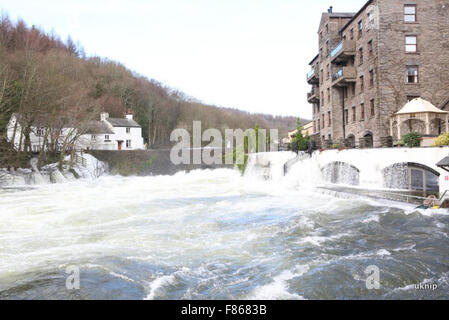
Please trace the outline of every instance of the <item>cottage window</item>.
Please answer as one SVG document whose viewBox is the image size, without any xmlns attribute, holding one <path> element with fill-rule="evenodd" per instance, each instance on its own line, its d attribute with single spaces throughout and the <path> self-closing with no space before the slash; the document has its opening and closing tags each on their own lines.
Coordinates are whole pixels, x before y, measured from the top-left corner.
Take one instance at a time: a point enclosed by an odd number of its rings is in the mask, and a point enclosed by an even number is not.
<svg viewBox="0 0 449 320">
<path fill-rule="evenodd" d="M 131 133 L 131 128 L 126 128 L 126 133 L 129 134 Z"/>
<path fill-rule="evenodd" d="M 404 21 L 407 22 L 415 22 L 417 21 L 416 16 L 416 4 L 406 4 L 404 7 Z"/>
<path fill-rule="evenodd" d="M 406 36 L 405 40 L 405 44 L 406 52 L 417 52 L 417 36 Z"/>
<path fill-rule="evenodd" d="M 44 135 L 44 130 L 40 128 L 38 128 L 36 132 L 36 136 L 40 137 Z"/>
<path fill-rule="evenodd" d="M 126 140 L 126 146 L 127 148 L 131 148 L 132 144 L 131 145 L 131 140 Z"/>
<path fill-rule="evenodd" d="M 419 83 L 419 78 L 418 67 L 416 66 L 410 66 L 408 67 L 407 68 L 407 73 L 406 82 L 409 83 Z"/>
<path fill-rule="evenodd" d="M 109 142 L 110 140 L 110 136 L 109 135 L 105 135 L 105 142 Z"/>
<path fill-rule="evenodd" d="M 96 141 L 96 135 L 92 135 L 91 138 L 92 141 Z"/>
</svg>

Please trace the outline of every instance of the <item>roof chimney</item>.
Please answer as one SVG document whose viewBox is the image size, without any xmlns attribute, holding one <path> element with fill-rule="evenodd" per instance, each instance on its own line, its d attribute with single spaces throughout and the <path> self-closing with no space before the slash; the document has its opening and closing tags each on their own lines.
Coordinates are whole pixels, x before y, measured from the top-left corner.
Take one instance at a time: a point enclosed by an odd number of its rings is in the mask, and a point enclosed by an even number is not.
<svg viewBox="0 0 449 320">
<path fill-rule="evenodd" d="M 330 6 L 328 10 L 328 13 L 333 13 L 333 6 Z"/>
<path fill-rule="evenodd" d="M 101 121 L 105 121 L 108 117 L 109 119 L 109 113 L 103 112 L 103 114 L 102 112 L 100 116 L 101 120 Z"/>
<path fill-rule="evenodd" d="M 128 109 L 126 115 L 126 119 L 131 120 L 133 120 L 133 113 L 131 109 Z"/>
</svg>

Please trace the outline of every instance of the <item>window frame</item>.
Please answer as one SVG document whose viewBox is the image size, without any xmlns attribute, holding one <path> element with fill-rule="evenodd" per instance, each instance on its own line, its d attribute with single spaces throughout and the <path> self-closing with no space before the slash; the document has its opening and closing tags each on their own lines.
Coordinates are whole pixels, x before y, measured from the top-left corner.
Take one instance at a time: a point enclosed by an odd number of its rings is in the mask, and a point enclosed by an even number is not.
<svg viewBox="0 0 449 320">
<path fill-rule="evenodd" d="M 420 77 L 419 66 L 417 65 L 409 65 L 411 66 L 406 66 L 406 84 L 419 84 L 420 82 Z M 412 82 L 408 81 L 410 80 L 412 76 L 410 76 L 409 71 L 412 68 L 416 68 L 416 75 L 414 75 L 416 81 Z"/>
<path fill-rule="evenodd" d="M 417 9 L 417 4 L 404 4 L 404 12 L 403 10 L 404 16 L 404 22 L 407 23 L 416 23 L 418 22 Z M 414 8 L 414 14 L 407 13 L 406 10 L 408 8 Z M 414 18 L 414 20 L 412 21 L 407 21 L 407 17 L 411 17 L 412 15 Z"/>
<path fill-rule="evenodd" d="M 418 51 L 418 36 L 416 35 L 405 35 L 405 52 L 408 53 L 417 53 Z M 407 40 L 410 38 L 414 38 L 415 39 L 415 43 L 413 44 L 409 44 Z M 409 51 L 407 47 L 414 46 L 414 51 Z"/>
</svg>

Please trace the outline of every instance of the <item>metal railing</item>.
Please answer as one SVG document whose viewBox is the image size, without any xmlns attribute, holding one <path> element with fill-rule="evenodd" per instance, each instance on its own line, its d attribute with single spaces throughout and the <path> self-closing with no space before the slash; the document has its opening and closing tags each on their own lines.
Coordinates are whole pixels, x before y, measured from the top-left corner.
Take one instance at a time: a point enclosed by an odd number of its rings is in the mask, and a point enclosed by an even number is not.
<svg viewBox="0 0 449 320">
<path fill-rule="evenodd" d="M 82 166 L 83 167 L 87 167 L 87 159 L 80 155 L 81 154 L 75 153 L 75 161 L 77 164 Z"/>
<path fill-rule="evenodd" d="M 331 54 L 331 58 L 335 57 L 338 53 L 342 51 L 343 47 L 343 41 L 341 42 L 333 49 L 332 50 L 330 56 Z"/>
<path fill-rule="evenodd" d="M 313 68 L 312 70 L 307 73 L 307 79 L 311 79 L 315 74 L 315 69 Z"/>
<path fill-rule="evenodd" d="M 334 81 L 342 77 L 343 77 L 344 73 L 343 67 L 342 69 L 340 69 L 335 73 L 332 75 L 332 81 Z"/>
</svg>

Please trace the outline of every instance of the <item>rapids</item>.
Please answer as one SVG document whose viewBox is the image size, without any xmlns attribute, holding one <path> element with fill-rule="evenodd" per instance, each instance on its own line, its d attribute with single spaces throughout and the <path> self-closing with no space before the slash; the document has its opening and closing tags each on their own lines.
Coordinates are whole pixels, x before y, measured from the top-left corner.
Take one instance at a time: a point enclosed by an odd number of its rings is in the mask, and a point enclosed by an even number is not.
<svg viewBox="0 0 449 320">
<path fill-rule="evenodd" d="M 313 187 L 311 167 L 295 168 L 285 178 L 281 173 L 290 156 L 284 154 L 262 168 L 249 167 L 244 178 L 236 171 L 223 169 L 179 173 L 175 176 L 133 177 L 106 176 L 98 179 L 29 187 L 0 189 L 0 299 L 449 299 L 449 216 L 446 211 L 415 211 L 412 206 L 366 199 L 341 199 L 318 193 Z M 367 290 L 365 269 L 373 265 L 380 269 L 380 290 Z M 80 269 L 80 289 L 71 291 L 66 288 L 66 270 L 70 265 Z M 436 284 L 439 289 L 428 291 L 414 290 L 418 284 Z"/>
</svg>

